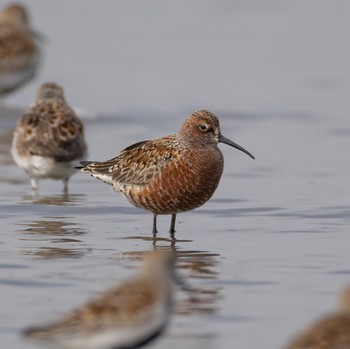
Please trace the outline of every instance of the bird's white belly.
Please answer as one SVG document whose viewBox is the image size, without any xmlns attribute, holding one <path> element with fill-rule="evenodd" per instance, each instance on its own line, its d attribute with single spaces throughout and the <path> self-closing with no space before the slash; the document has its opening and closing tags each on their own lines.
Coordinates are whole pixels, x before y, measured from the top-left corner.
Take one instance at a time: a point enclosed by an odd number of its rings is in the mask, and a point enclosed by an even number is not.
<svg viewBox="0 0 350 349">
<path fill-rule="evenodd" d="M 30 177 L 35 178 L 45 178 L 62 179 L 70 177 L 76 171 L 74 168 L 74 162 L 57 162 L 52 158 L 44 157 L 36 155 L 30 156 L 19 156 L 15 148 L 12 148 L 12 154 L 14 159 L 17 164 L 21 167 L 28 173 Z"/>
</svg>

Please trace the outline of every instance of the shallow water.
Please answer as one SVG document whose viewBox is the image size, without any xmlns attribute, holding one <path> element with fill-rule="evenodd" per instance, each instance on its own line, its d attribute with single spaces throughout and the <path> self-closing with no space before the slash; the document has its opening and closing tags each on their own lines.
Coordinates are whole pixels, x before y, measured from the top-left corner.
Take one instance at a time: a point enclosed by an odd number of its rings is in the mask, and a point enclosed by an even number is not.
<svg viewBox="0 0 350 349">
<path fill-rule="evenodd" d="M 301 327 L 335 306 L 335 297 L 341 288 L 350 283 L 349 228 L 350 219 L 349 188 L 350 163 L 348 159 L 350 129 L 349 114 L 349 54 L 344 47 L 350 24 L 344 17 L 350 6 L 344 2 L 328 7 L 327 1 L 283 2 L 266 1 L 266 6 L 248 6 L 241 2 L 204 2 L 198 11 L 198 2 L 179 1 L 167 8 L 153 0 L 142 12 L 134 2 L 74 2 L 74 10 L 65 16 L 65 29 L 58 25 L 66 9 L 63 4 L 29 0 L 36 26 L 49 35 L 43 66 L 36 81 L 9 97 L 1 111 L 0 126 L 0 207 L 1 217 L 0 266 L 0 343 L 7 348 L 36 348 L 36 344 L 24 341 L 18 333 L 24 327 L 54 319 L 85 301 L 91 296 L 128 277 L 139 266 L 143 252 L 156 248 L 172 249 L 179 255 L 178 268 L 189 283 L 200 290 L 199 301 L 191 304 L 179 290 L 176 313 L 165 335 L 152 346 L 175 348 L 279 348 Z M 159 237 L 155 242 L 151 236 L 152 216 L 148 213 L 134 208 L 106 185 L 80 172 L 71 178 L 69 196 L 62 195 L 62 182 L 41 181 L 38 197 L 32 197 L 28 178 L 13 162 L 9 151 L 13 128 L 18 117 L 31 102 L 39 83 L 53 79 L 65 86 L 68 102 L 82 110 L 91 160 L 106 160 L 116 155 L 120 149 L 137 141 L 159 137 L 176 131 L 186 116 L 196 109 L 204 107 L 217 113 L 221 121 L 222 133 L 242 145 L 256 156 L 255 161 L 228 146 L 220 145 L 225 157 L 225 170 L 218 190 L 209 202 L 197 210 L 178 215 L 176 243 L 169 238 L 170 216 L 159 217 Z M 205 49 L 212 46 L 221 52 L 219 56 L 212 50 L 197 64 L 186 65 L 185 54 L 195 54 L 200 37 Z M 102 26 L 87 32 L 96 40 L 90 52 L 86 34 L 92 19 Z M 161 63 L 159 67 L 149 58 L 157 47 Z M 202 32 L 189 26 L 192 20 L 199 25 L 209 22 Z M 174 65 L 174 52 L 180 52 L 179 65 Z M 70 48 L 70 56 L 61 51 L 65 44 Z M 162 46 L 169 37 L 173 40 L 171 45 Z M 105 5 L 105 10 L 98 9 L 96 3 Z M 79 26 L 73 21 L 79 12 Z M 182 10 L 190 2 L 184 17 Z"/>
</svg>

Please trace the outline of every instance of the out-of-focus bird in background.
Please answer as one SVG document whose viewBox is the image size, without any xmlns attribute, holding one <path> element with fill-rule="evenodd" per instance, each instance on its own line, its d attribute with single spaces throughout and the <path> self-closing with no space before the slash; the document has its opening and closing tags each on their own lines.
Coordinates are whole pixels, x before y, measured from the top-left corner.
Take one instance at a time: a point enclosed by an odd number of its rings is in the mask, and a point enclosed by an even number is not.
<svg viewBox="0 0 350 349">
<path fill-rule="evenodd" d="M 25 7 L 20 4 L 15 3 L 9 5 L 0 12 L 0 96 L 5 95 L 19 88 L 33 78 L 38 67 L 40 52 L 37 39 L 40 39 L 40 34 L 30 30 L 28 13 Z"/>
</svg>

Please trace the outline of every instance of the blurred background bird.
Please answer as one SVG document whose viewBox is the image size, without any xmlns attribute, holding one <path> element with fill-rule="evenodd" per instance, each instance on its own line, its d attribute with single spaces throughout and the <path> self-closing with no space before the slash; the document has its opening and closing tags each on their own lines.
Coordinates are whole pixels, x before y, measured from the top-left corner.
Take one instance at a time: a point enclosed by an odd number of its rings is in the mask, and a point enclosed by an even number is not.
<svg viewBox="0 0 350 349">
<path fill-rule="evenodd" d="M 12 155 L 17 165 L 23 168 L 31 178 L 32 190 L 35 192 L 38 188 L 38 179 L 50 178 L 64 181 L 64 192 L 67 193 L 68 189 L 68 181 L 71 175 L 76 171 L 74 162 L 85 158 L 87 148 L 84 137 L 84 127 L 81 120 L 65 101 L 63 88 L 55 83 L 49 82 L 43 84 L 38 91 L 34 106 L 29 109 L 18 121 L 14 133 L 12 145 Z"/>
<path fill-rule="evenodd" d="M 40 52 L 38 42 L 40 38 L 39 34 L 30 29 L 29 22 L 29 17 L 26 9 L 23 5 L 16 3 L 9 5 L 0 12 L 0 96 L 8 94 L 22 86 L 33 78 L 38 68 Z"/>
</svg>

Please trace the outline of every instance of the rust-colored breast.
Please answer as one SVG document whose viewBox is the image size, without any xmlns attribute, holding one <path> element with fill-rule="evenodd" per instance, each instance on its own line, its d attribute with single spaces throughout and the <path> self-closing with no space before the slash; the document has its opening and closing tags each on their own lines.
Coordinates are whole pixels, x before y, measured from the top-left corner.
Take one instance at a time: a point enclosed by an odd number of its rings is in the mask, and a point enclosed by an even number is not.
<svg viewBox="0 0 350 349">
<path fill-rule="evenodd" d="M 135 186 L 126 186 L 124 194 L 129 201 L 136 206 L 150 211 L 157 214 L 171 214 L 194 209 L 202 205 L 211 198 L 219 183 L 223 170 L 223 158 L 219 149 L 204 149 L 194 150 L 183 148 L 179 157 L 168 163 L 159 171 L 155 175 L 150 182 L 143 185 Z"/>
</svg>

